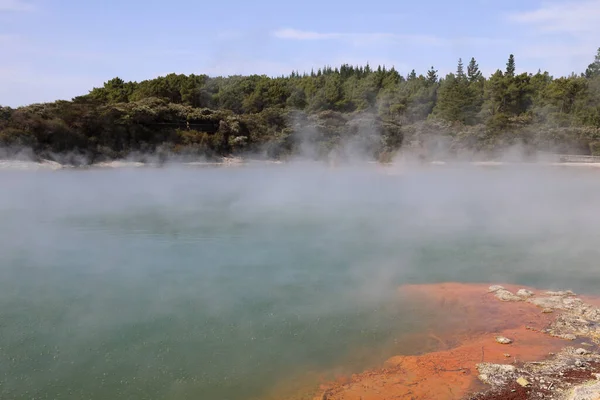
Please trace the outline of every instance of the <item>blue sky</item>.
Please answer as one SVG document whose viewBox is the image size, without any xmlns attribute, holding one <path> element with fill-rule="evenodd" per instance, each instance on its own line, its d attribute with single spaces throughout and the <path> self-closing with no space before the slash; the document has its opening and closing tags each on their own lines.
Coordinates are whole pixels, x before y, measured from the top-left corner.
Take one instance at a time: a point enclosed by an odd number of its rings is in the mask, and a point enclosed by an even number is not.
<svg viewBox="0 0 600 400">
<path fill-rule="evenodd" d="M 398 1 L 310 0 L 299 2 L 222 0 L 218 2 L 183 0 L 0 0 L 0 104 L 14 106 L 59 99 L 68 99 L 81 94 L 115 76 L 128 80 L 143 80 L 172 72 L 220 75 L 257 73 L 271 75 L 287 74 L 293 70 L 308 71 L 313 67 L 346 63 L 394 66 L 404 74 L 413 69 L 422 74 L 433 64 L 442 74 L 454 70 L 459 57 L 466 61 L 474 55 L 486 76 L 504 66 L 510 52 L 515 54 L 518 70 L 534 72 L 541 68 L 556 76 L 583 71 L 600 46 L 600 0 L 539 1 L 531 0 Z"/>
</svg>

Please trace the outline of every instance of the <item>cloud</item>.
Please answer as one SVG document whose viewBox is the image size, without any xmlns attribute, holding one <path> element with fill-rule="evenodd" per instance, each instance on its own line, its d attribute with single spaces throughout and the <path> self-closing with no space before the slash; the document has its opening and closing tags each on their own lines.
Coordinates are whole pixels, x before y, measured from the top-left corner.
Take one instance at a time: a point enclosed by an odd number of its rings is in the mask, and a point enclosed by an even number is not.
<svg viewBox="0 0 600 400">
<path fill-rule="evenodd" d="M 13 35 L 5 34 L 0 34 L 0 45 L 8 44 L 12 43 L 15 37 Z"/>
<path fill-rule="evenodd" d="M 527 46 L 527 51 L 524 55 L 528 58 L 571 58 L 582 57 L 589 58 L 593 56 L 593 51 L 587 45 L 552 43 L 540 43 Z"/>
<path fill-rule="evenodd" d="M 13 34 L 0 34 L 0 52 L 6 57 L 0 57 L 0 67 L 7 62 L 12 58 L 14 58 L 15 50 L 22 49 L 26 48 L 26 43 L 21 35 Z"/>
<path fill-rule="evenodd" d="M 329 32 L 325 33 L 287 28 L 282 28 L 271 33 L 273 37 L 286 40 L 307 41 L 340 40 L 349 42 L 355 45 L 368 45 L 385 43 L 392 44 L 396 43 L 433 46 L 466 45 L 481 46 L 485 46 L 505 43 L 504 39 L 496 39 L 481 37 L 467 37 L 443 38 L 438 36 L 422 34 L 409 34 L 383 33 L 379 32 L 371 33 L 349 33 Z"/>
<path fill-rule="evenodd" d="M 528 25 L 534 30 L 539 33 L 564 33 L 576 36 L 600 33 L 600 0 L 585 0 L 581 1 L 571 1 L 548 3 L 537 9 L 530 11 L 515 13 L 509 15 L 508 20 L 512 22 Z"/>
<path fill-rule="evenodd" d="M 557 1 L 546 3 L 535 9 L 510 14 L 505 18 L 511 23 L 522 26 L 526 29 L 517 52 L 525 59 L 547 59 L 547 66 L 554 71 L 560 71 L 564 74 L 585 69 L 588 63 L 592 60 L 598 46 L 597 38 L 600 33 L 600 0 L 577 0 L 573 1 Z"/>
<path fill-rule="evenodd" d="M 222 40 L 226 40 L 239 39 L 243 37 L 244 33 L 240 31 L 236 30 L 224 30 L 216 33 L 216 38 Z"/>
<path fill-rule="evenodd" d="M 28 11 L 33 11 L 35 8 L 33 4 L 26 2 L 22 0 L 0 0 L 0 12 Z"/>
<path fill-rule="evenodd" d="M 346 35 L 339 33 L 322 33 L 285 28 L 286 29 L 280 29 L 274 32 L 273 31 L 273 36 L 280 39 L 303 40 L 319 40 L 336 39 L 340 39 Z"/>
<path fill-rule="evenodd" d="M 446 42 L 442 39 L 432 35 L 381 33 L 377 32 L 373 33 L 344 33 L 334 32 L 324 33 L 311 31 L 307 31 L 288 28 L 284 28 L 272 32 L 272 36 L 279 39 L 306 41 L 307 40 L 345 40 L 357 45 L 364 44 L 368 44 L 380 42 L 401 41 L 408 41 L 419 44 L 438 45 L 442 45 Z"/>
</svg>

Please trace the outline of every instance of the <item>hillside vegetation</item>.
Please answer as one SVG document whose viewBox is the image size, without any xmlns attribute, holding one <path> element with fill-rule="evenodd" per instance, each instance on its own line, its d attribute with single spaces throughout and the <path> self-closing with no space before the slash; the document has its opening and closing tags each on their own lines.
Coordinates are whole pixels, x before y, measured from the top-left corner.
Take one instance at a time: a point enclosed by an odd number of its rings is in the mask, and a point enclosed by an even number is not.
<svg viewBox="0 0 600 400">
<path fill-rule="evenodd" d="M 343 65 L 337 68 L 327 67 L 308 73 L 271 78 L 263 75 L 219 77 L 173 74 L 139 82 L 128 82 L 116 77 L 85 95 L 66 101 L 31 105 L 18 108 L 0 107 L 0 156 L 11 157 L 27 148 L 35 156 L 70 163 L 93 162 L 126 157 L 142 158 L 147 156 L 215 159 L 220 157 L 250 154 L 273 159 L 282 159 L 297 155 L 317 159 L 358 156 L 388 161 L 403 146 L 417 149 L 425 155 L 443 151 L 446 156 L 479 154 L 489 157 L 517 144 L 525 153 L 537 151 L 600 155 L 600 50 L 584 73 L 556 78 L 545 72 L 515 74 L 515 58 L 510 56 L 505 66 L 489 77 L 483 77 L 474 58 L 465 65 L 459 59 L 456 71 L 441 78 L 433 67 L 419 76 L 414 70 L 405 77 L 393 68 Z"/>
</svg>

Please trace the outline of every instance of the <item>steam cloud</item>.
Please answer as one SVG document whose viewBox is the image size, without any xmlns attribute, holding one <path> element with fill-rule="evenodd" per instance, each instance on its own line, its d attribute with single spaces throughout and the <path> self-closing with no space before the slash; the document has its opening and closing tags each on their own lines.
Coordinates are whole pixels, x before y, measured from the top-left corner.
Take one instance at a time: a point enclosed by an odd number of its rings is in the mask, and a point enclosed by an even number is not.
<svg viewBox="0 0 600 400">
<path fill-rule="evenodd" d="M 105 394 L 153 393 L 160 398 L 181 399 L 209 392 L 216 398 L 247 398 L 248 394 L 259 396 L 277 379 L 289 377 L 301 370 L 333 367 L 351 349 L 392 341 L 398 331 L 421 329 L 427 318 L 405 310 L 397 302 L 397 286 L 406 283 L 454 281 L 504 282 L 593 293 L 600 283 L 597 271 L 600 214 L 595 210 L 600 198 L 597 170 L 521 165 L 484 168 L 467 164 L 425 165 L 407 162 L 388 167 L 362 163 L 329 168 L 317 163 L 295 162 L 281 165 L 199 169 L 168 165 L 164 168 L 19 172 L 3 170 L 0 197 L 0 322 L 0 358 L 13 361 L 0 364 L 1 397 L 19 397 L 27 390 L 67 398 L 69 391 L 92 399 Z M 105 382 L 114 390 L 106 393 Z"/>
</svg>

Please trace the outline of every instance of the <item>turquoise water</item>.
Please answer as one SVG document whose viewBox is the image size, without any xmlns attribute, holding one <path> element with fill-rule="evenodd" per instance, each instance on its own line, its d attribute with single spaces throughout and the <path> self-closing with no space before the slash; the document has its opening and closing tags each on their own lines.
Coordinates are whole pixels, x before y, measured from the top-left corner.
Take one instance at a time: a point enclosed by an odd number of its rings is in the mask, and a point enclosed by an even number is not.
<svg viewBox="0 0 600 400">
<path fill-rule="evenodd" d="M 0 399 L 252 399 L 268 396 L 279 383 L 299 379 L 308 371 L 359 371 L 399 352 L 418 352 L 426 349 L 403 345 L 401 337 L 436 325 L 430 314 L 397 295 L 399 284 L 452 281 L 517 283 L 547 288 L 566 288 L 598 295 L 600 248 L 600 171 L 538 168 L 434 168 L 401 172 L 378 168 L 325 169 L 309 165 L 288 166 L 202 169 L 181 168 L 0 173 Z"/>
</svg>

